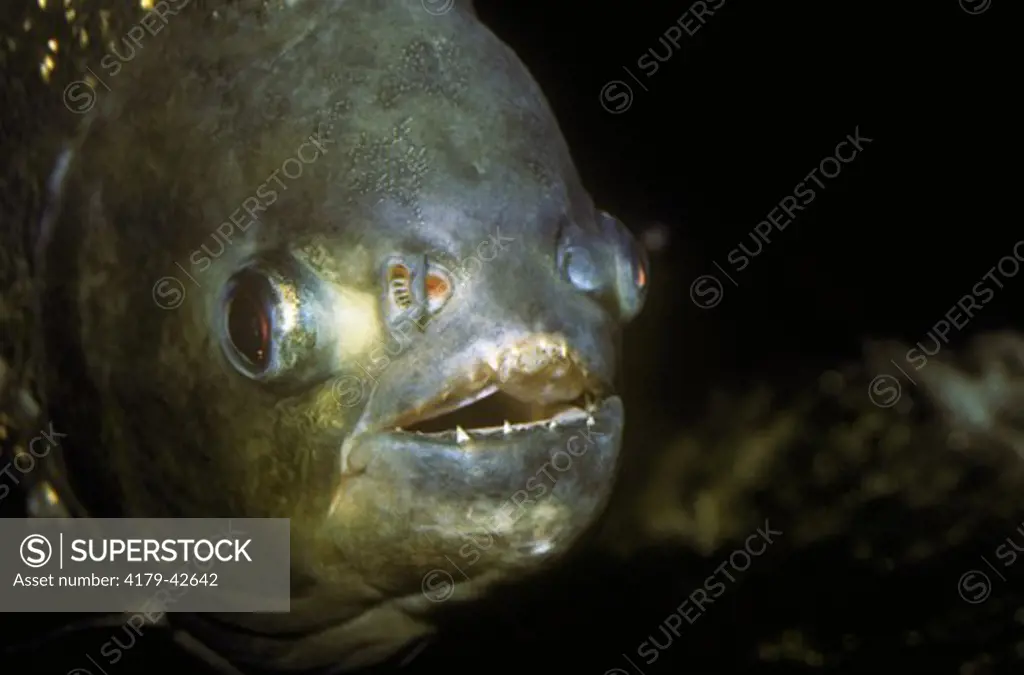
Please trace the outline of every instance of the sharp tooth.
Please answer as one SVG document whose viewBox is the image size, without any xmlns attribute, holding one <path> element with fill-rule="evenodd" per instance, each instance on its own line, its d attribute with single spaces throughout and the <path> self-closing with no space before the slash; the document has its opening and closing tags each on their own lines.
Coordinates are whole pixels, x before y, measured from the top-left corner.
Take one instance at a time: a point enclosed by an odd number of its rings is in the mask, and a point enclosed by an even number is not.
<svg viewBox="0 0 1024 675">
<path fill-rule="evenodd" d="M 511 434 L 512 432 L 512 427 L 509 421 L 505 420 L 503 424 L 503 431 L 505 435 Z"/>
<path fill-rule="evenodd" d="M 596 421 L 593 416 L 588 416 L 586 422 L 587 426 L 590 427 L 594 426 L 596 423 Z"/>
<path fill-rule="evenodd" d="M 456 438 L 457 442 L 461 444 L 470 441 L 470 435 L 460 426 L 456 426 Z"/>
<path fill-rule="evenodd" d="M 548 424 L 548 426 L 549 430 L 553 430 L 557 428 L 558 424 L 557 423 L 553 418 Z"/>
</svg>

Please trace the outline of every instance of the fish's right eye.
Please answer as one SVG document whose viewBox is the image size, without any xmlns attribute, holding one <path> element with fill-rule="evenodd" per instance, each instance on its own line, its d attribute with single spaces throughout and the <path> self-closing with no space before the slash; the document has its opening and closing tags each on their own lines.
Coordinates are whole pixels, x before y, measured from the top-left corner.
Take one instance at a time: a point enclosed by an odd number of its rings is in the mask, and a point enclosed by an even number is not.
<svg viewBox="0 0 1024 675">
<path fill-rule="evenodd" d="M 219 310 L 220 340 L 223 353 L 234 368 L 245 377 L 262 382 L 278 384 L 295 383 L 315 374 L 318 364 L 316 357 L 323 341 L 320 328 L 323 312 L 309 282 L 295 266 L 290 264 L 252 264 L 234 273 L 225 287 Z"/>
<path fill-rule="evenodd" d="M 257 272 L 246 270 L 234 279 L 227 299 L 226 314 L 226 337 L 234 357 L 233 362 L 250 373 L 257 374 L 264 372 L 270 363 L 274 306 L 277 301 L 267 278 Z"/>
</svg>

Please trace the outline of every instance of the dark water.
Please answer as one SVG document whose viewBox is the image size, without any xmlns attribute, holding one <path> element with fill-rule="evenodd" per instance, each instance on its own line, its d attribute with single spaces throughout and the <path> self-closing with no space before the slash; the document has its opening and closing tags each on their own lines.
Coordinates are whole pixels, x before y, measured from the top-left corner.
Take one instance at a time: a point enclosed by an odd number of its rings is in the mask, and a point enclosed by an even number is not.
<svg viewBox="0 0 1024 675">
<path fill-rule="evenodd" d="M 627 334 L 624 367 L 628 462 L 599 547 L 583 552 L 550 579 L 477 609 L 414 658 L 408 668 L 463 672 L 684 673 L 1013 673 L 1024 668 L 1024 561 L 1006 566 L 996 552 L 1001 545 L 1024 549 L 1024 500 L 1016 462 L 985 460 L 941 447 L 926 417 L 900 422 L 893 412 L 827 402 L 817 386 L 822 372 L 859 358 L 863 339 L 889 337 L 929 347 L 928 335 L 1019 240 L 1018 214 L 1004 205 L 1014 192 L 1010 99 L 1020 78 L 1011 78 L 1010 43 L 998 34 L 1013 3 L 943 0 L 914 7 L 885 4 L 718 0 L 688 3 L 477 3 L 480 15 L 528 64 L 552 103 L 587 186 L 654 246 L 652 288 L 647 308 Z M 72 2 L 77 17 L 69 23 L 61 1 L 8 2 L 3 7 L 0 131 L 4 165 L 0 190 L 6 257 L 0 257 L 4 288 L 17 277 L 8 252 L 25 239 L 17 225 L 39 217 L 41 184 L 59 141 L 80 119 L 62 100 L 66 85 L 99 61 L 97 47 L 81 46 L 81 34 L 101 35 L 100 4 L 113 10 L 108 23 L 129 26 L 132 4 Z M 11 673 L 98 671 L 89 661 L 114 637 L 126 655 L 108 673 L 203 669 L 153 632 L 137 636 L 117 626 L 75 635 L 3 657 Z M 948 333 L 950 355 L 984 331 L 1018 328 L 1022 276 L 1004 275 L 981 311 Z M 6 644 L 26 646 L 59 618 L 7 615 Z M 992 585 L 987 600 L 958 584 L 972 569 L 986 574 Z M 880 420 L 892 433 L 858 433 L 865 420 Z M 754 407 L 754 390 L 766 382 L 776 396 Z M 5 516 L 19 516 L 17 498 L 0 502 Z M 769 216 L 777 221 L 759 238 L 749 233 Z M 10 340 L 3 354 L 14 361 L 25 347 Z M 39 69 L 49 55 L 56 65 L 47 82 Z M 783 442 L 772 430 L 780 423 L 792 431 Z M 757 535 L 767 520 L 780 536 Z M 692 285 L 704 274 L 719 278 L 696 289 Z M 872 370 L 855 380 L 865 393 Z M 716 408 L 715 392 L 731 392 Z"/>
</svg>

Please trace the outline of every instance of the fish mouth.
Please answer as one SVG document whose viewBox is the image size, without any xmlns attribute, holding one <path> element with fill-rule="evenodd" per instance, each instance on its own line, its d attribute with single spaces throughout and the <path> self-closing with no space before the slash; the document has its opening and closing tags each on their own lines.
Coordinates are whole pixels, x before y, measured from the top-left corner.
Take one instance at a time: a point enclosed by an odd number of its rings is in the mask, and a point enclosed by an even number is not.
<svg viewBox="0 0 1024 675">
<path fill-rule="evenodd" d="M 595 392 L 587 392 L 570 401 L 543 403 L 524 401 L 503 391 L 496 385 L 491 385 L 472 394 L 452 400 L 438 401 L 422 411 L 404 416 L 394 429 L 394 433 L 414 435 L 435 440 L 450 440 L 456 443 L 466 443 L 477 437 L 509 437 L 538 430 L 555 430 L 562 427 L 584 424 L 593 427 L 603 398 Z"/>
<path fill-rule="evenodd" d="M 506 349 L 492 352 L 488 357 L 471 365 L 465 378 L 456 378 L 441 391 L 398 416 L 388 424 L 394 434 L 461 445 L 477 440 L 497 441 L 545 431 L 594 426 L 607 399 L 614 397 L 610 389 L 590 375 L 577 354 L 562 341 L 543 337 L 533 338 Z"/>
<path fill-rule="evenodd" d="M 335 491 L 328 513 L 331 539 L 342 542 L 374 541 L 365 556 L 353 552 L 348 562 L 371 579 L 408 574 L 408 560 L 458 560 L 466 580 L 453 585 L 457 598 L 470 599 L 495 580 L 532 573 L 544 562 L 562 557 L 601 515 L 613 488 L 624 421 L 623 402 L 610 388 L 611 368 L 589 368 L 558 334 L 534 334 L 500 344 L 478 343 L 457 358 L 422 370 L 419 378 L 401 377 L 376 390 L 382 401 L 399 404 L 366 433 L 354 436 L 348 474 Z M 483 542 L 478 559 L 467 548 L 467 542 Z M 450 375 L 427 386 L 426 379 L 442 370 Z M 410 602 L 423 600 L 423 593 L 415 592 Z M 360 520 L 345 514 L 374 514 Z"/>
</svg>

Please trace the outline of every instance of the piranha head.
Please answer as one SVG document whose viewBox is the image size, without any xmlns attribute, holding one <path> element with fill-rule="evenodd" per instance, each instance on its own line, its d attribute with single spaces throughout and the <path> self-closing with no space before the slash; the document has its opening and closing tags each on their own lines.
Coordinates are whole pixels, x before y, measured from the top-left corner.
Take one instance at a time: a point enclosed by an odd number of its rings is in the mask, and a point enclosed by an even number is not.
<svg viewBox="0 0 1024 675">
<path fill-rule="evenodd" d="M 63 492 L 93 515 L 291 518 L 293 583 L 290 615 L 230 615 L 190 624 L 197 637 L 234 660 L 284 668 L 375 662 L 429 629 L 438 602 L 474 599 L 496 581 L 513 582 L 544 568 L 573 545 L 599 515 L 613 485 L 623 424 L 623 406 L 614 389 L 617 335 L 643 304 L 648 272 L 644 254 L 621 222 L 597 208 L 583 187 L 551 111 L 522 63 L 462 5 L 439 12 L 436 3 L 349 1 L 299 3 L 263 16 L 167 14 L 164 31 L 148 37 L 134 58 L 107 62 L 87 129 L 54 178 L 61 206 L 42 231 L 39 260 L 46 282 L 41 308 L 51 375 L 47 394 L 67 436 Z"/>
</svg>

